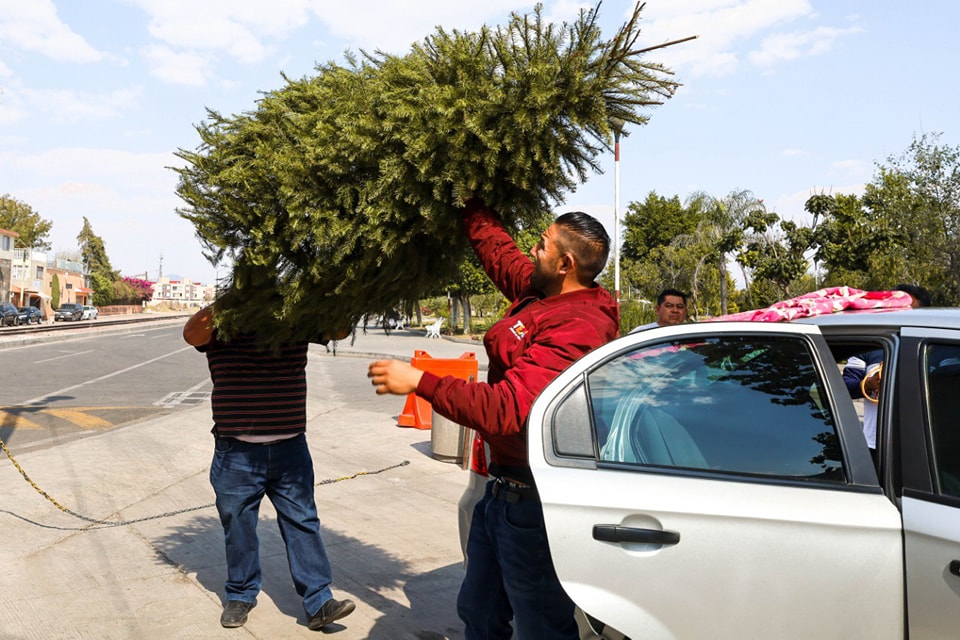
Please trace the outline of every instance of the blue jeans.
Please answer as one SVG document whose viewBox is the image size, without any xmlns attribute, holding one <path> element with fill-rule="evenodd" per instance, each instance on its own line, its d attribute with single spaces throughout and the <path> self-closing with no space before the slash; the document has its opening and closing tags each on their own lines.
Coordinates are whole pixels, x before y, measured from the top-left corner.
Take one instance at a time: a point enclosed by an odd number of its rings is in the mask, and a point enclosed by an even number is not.
<svg viewBox="0 0 960 640">
<path fill-rule="evenodd" d="M 314 469 L 305 434 L 270 445 L 248 443 L 229 437 L 217 437 L 210 473 L 210 480 L 216 495 L 216 505 L 224 532 L 227 570 L 226 599 L 253 602 L 261 589 L 261 570 L 257 526 L 261 501 L 265 494 L 276 508 L 280 532 L 285 544 L 289 568 L 297 592 L 303 599 L 304 609 L 309 617 L 333 596 L 330 589 L 332 574 L 320 533 L 320 524 L 314 498 Z"/>
<path fill-rule="evenodd" d="M 563 589 L 556 575 L 549 552 L 541 504 L 537 499 L 523 499 L 513 503 L 493 497 L 491 490 L 493 482 L 488 482 L 484 496 L 474 509 L 467 546 L 467 569 L 457 602 L 458 613 L 465 626 L 465 640 L 509 640 L 512 634 L 511 623 L 513 617 L 519 640 L 577 640 L 579 634 L 574 615 L 575 606 Z"/>
</svg>

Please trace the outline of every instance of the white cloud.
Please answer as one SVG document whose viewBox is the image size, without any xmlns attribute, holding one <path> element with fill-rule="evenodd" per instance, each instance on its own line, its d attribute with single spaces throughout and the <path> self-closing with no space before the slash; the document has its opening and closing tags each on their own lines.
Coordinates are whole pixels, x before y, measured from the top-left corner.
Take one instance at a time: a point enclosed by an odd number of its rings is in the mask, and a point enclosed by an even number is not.
<svg viewBox="0 0 960 640">
<path fill-rule="evenodd" d="M 354 48 L 377 49 L 402 54 L 412 44 L 435 32 L 436 26 L 441 25 L 447 30 L 477 30 L 485 23 L 490 25 L 502 23 L 506 12 L 528 13 L 536 3 L 513 0 L 487 0 L 480 2 L 473 0 L 449 0 L 445 2 L 425 2 L 421 0 L 365 0 L 350 2 L 329 3 L 324 0 L 313 0 L 311 4 L 318 20 L 326 24 L 333 34 L 343 38 Z M 576 14 L 581 4 L 567 0 L 552 4 L 549 14 L 554 19 L 569 19 Z"/>
<path fill-rule="evenodd" d="M 18 172 L 29 175 L 42 176 L 47 190 L 59 190 L 76 191 L 75 187 L 61 187 L 60 185 L 90 184 L 94 185 L 115 183 L 121 185 L 118 190 L 134 192 L 140 189 L 161 189 L 172 194 L 176 181 L 176 174 L 165 167 L 183 163 L 171 153 L 140 153 L 114 149 L 82 147 L 60 147 L 38 153 L 16 154 L 12 153 L 0 154 L 0 174 L 11 170 L 15 167 Z M 89 188 L 81 191 L 92 192 Z"/>
<path fill-rule="evenodd" d="M 674 69 L 682 69 L 690 75 L 721 76 L 732 72 L 742 63 L 744 52 L 751 62 L 768 66 L 786 60 L 823 53 L 833 47 L 838 38 L 860 31 L 855 28 L 832 28 L 824 26 L 798 30 L 794 33 L 769 33 L 774 29 L 799 20 L 814 21 L 819 17 L 808 0 L 675 0 L 671 2 L 651 3 L 644 9 L 643 40 L 650 45 L 695 35 L 700 36 L 697 40 L 673 46 L 650 54 L 651 58 L 661 62 Z M 749 52 L 752 42 L 760 38 L 758 50 Z"/>
<path fill-rule="evenodd" d="M 829 164 L 832 175 L 845 176 L 844 180 L 855 179 L 869 180 L 873 173 L 874 167 L 874 163 L 860 159 L 837 160 Z"/>
<path fill-rule="evenodd" d="M 151 45 L 143 49 L 143 55 L 149 66 L 151 75 L 171 84 L 194 86 L 203 86 L 213 75 L 214 60 L 210 54 L 187 51 L 179 52 L 162 45 Z"/>
<path fill-rule="evenodd" d="M 104 55 L 87 43 L 85 39 L 73 31 L 59 19 L 56 8 L 52 0 L 0 0 L 0 41 L 7 47 L 13 47 L 41 54 L 51 59 L 61 62 L 97 62 L 104 59 Z"/>
<path fill-rule="evenodd" d="M 19 93 L 19 88 L 15 86 L 7 86 L 5 87 L 0 87 L 0 127 L 5 127 L 15 124 L 23 119 L 27 114 L 26 110 L 23 104 L 22 96 Z"/>
<path fill-rule="evenodd" d="M 113 266 L 128 274 L 149 270 L 155 277 L 161 253 L 166 271 L 175 271 L 196 280 L 212 280 L 212 269 L 201 256 L 192 225 L 175 214 L 175 209 L 183 204 L 175 194 L 177 174 L 166 167 L 182 162 L 171 153 L 141 153 L 102 148 L 71 147 L 30 154 L 0 153 L 0 175 L 18 174 L 29 176 L 29 184 L 23 184 L 11 195 L 26 202 L 44 218 L 55 221 L 50 238 L 54 251 L 75 248 L 83 217 L 87 217 L 95 233 L 103 238 Z"/>
<path fill-rule="evenodd" d="M 823 27 L 819 27 L 810 31 L 772 34 L 764 38 L 759 50 L 751 52 L 749 56 L 751 62 L 759 66 L 771 66 L 781 61 L 819 55 L 830 51 L 841 37 L 861 32 L 862 30 L 855 27 L 842 29 Z"/>
<path fill-rule="evenodd" d="M 309 0 L 247 0 L 243 2 L 224 0 L 134 0 L 149 16 L 148 31 L 153 38 L 172 48 L 200 51 L 215 51 L 222 52 L 244 63 L 261 61 L 270 50 L 264 39 L 279 39 L 307 24 L 309 17 Z"/>
<path fill-rule="evenodd" d="M 70 90 L 50 90 L 22 89 L 16 92 L 16 97 L 27 111 L 24 115 L 36 112 L 47 114 L 52 121 L 67 122 L 75 122 L 85 120 L 102 120 L 118 116 L 136 105 L 142 92 L 140 88 L 129 88 L 100 93 L 86 92 Z"/>
<path fill-rule="evenodd" d="M 120 116 L 137 105 L 142 89 L 138 87 L 122 89 L 100 93 L 62 89 L 33 89 L 23 87 L 21 83 L 17 82 L 0 89 L 0 127 L 7 127 L 34 117 L 57 122 L 75 122 L 87 120 L 103 120 Z"/>
</svg>

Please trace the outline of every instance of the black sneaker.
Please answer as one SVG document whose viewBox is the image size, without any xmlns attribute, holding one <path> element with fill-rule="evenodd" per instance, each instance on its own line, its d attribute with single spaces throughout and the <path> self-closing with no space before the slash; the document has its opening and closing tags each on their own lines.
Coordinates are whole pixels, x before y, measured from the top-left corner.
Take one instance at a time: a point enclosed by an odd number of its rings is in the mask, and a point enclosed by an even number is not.
<svg viewBox="0 0 960 640">
<path fill-rule="evenodd" d="M 235 628 L 244 625 L 247 620 L 249 611 L 255 606 L 255 602 L 249 602 L 234 600 L 228 600 L 223 610 L 220 621 L 222 626 L 226 628 Z"/>
<path fill-rule="evenodd" d="M 309 618 L 307 626 L 312 630 L 318 630 L 330 623 L 340 619 L 350 614 L 355 608 L 355 603 L 351 600 L 347 599 L 339 601 L 335 599 L 330 599 L 323 604 L 320 609 Z"/>
</svg>

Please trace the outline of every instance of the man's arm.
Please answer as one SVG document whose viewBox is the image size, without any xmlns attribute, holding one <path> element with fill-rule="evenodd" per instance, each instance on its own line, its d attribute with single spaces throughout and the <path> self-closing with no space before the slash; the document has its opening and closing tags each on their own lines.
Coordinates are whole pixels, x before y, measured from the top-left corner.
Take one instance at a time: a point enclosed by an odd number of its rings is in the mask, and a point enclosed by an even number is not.
<svg viewBox="0 0 960 640">
<path fill-rule="evenodd" d="M 534 269 L 532 260 L 518 248 L 513 238 L 509 235 L 496 215 L 477 198 L 471 198 L 466 203 L 462 214 L 465 232 L 485 272 L 499 290 L 512 302 L 523 296 L 530 285 L 530 276 Z"/>
<path fill-rule="evenodd" d="M 542 390 L 573 362 L 589 351 L 609 340 L 592 323 L 578 318 L 563 323 L 562 329 L 545 333 L 543 339 L 530 346 L 505 373 L 504 378 L 496 383 L 470 382 L 451 376 L 439 377 L 430 372 L 424 372 L 416 388 L 417 394 L 428 400 L 439 413 L 457 423 L 479 431 L 483 435 L 507 435 L 522 432 L 532 404 Z"/>
<path fill-rule="evenodd" d="M 183 329 L 183 337 L 186 342 L 192 346 L 197 347 L 201 347 L 208 344 L 212 339 L 214 330 L 212 306 L 208 306 L 201 309 L 189 318 Z"/>
<path fill-rule="evenodd" d="M 849 358 L 842 371 L 842 377 L 852 399 L 857 399 L 863 397 L 860 386 L 860 384 L 865 374 L 866 368 L 866 364 L 864 360 L 859 357 L 854 356 Z"/>
</svg>

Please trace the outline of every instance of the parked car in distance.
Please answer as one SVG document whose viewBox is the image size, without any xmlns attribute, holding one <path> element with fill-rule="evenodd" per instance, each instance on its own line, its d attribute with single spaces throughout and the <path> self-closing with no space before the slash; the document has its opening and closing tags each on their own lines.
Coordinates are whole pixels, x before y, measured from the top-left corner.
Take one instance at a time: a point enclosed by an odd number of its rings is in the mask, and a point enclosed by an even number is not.
<svg viewBox="0 0 960 640">
<path fill-rule="evenodd" d="M 56 310 L 54 316 L 54 321 L 81 320 L 83 315 L 83 306 L 76 303 L 66 303 L 59 306 Z"/>
<path fill-rule="evenodd" d="M 43 320 L 43 314 L 37 307 L 31 306 L 23 306 L 18 308 L 20 324 L 29 324 L 33 323 L 40 324 Z"/>
<path fill-rule="evenodd" d="M 92 320 L 98 318 L 98 308 L 92 305 L 83 305 L 83 310 L 81 318 L 83 320 Z"/>
<path fill-rule="evenodd" d="M 529 460 L 542 505 L 552 559 L 563 588 L 583 611 L 632 638 L 778 639 L 841 638 L 927 639 L 957 637 L 960 616 L 960 309 L 924 309 L 829 314 L 786 322 L 707 322 L 658 328 L 621 337 L 590 352 L 567 368 L 538 395 L 528 418 Z M 874 459 L 841 369 L 850 358 L 877 349 L 883 353 Z"/>
<path fill-rule="evenodd" d="M 16 326 L 20 324 L 20 316 L 17 307 L 8 302 L 0 302 L 0 326 Z"/>
</svg>

